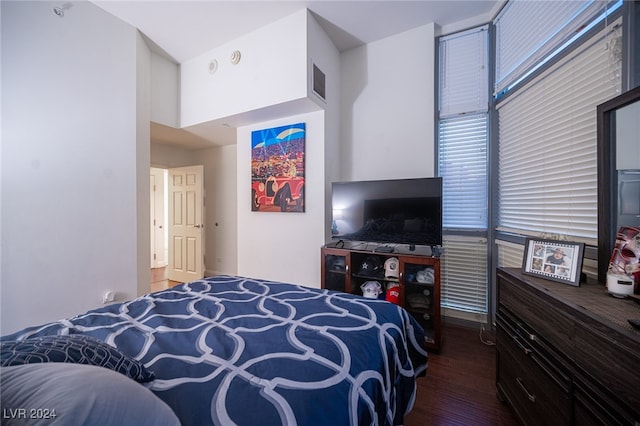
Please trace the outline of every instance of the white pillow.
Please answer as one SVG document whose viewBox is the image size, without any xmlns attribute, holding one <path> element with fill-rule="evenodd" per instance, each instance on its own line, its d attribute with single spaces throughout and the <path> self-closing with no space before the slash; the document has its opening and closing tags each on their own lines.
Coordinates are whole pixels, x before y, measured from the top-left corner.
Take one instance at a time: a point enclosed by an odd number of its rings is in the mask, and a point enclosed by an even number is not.
<svg viewBox="0 0 640 426">
<path fill-rule="evenodd" d="M 126 376 L 103 367 L 82 364 L 64 363 L 34 363 L 0 368 L 0 404 L 3 410 L 3 424 L 56 425 L 82 424 L 87 425 L 133 425 L 166 426 L 181 425 L 178 419 L 168 405 L 141 384 Z"/>
</svg>

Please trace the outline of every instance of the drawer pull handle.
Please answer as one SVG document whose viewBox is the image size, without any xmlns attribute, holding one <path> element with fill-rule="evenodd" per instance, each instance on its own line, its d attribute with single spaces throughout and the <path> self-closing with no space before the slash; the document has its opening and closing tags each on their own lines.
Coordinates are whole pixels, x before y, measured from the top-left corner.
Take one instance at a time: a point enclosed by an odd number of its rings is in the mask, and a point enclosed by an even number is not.
<svg viewBox="0 0 640 426">
<path fill-rule="evenodd" d="M 517 337 L 512 336 L 513 339 L 521 350 L 525 353 L 526 356 L 528 356 L 532 351 L 524 346 L 519 340 Z"/>
<path fill-rule="evenodd" d="M 510 331 L 504 330 L 507 334 L 516 344 L 525 354 L 527 357 L 532 351 L 524 346 L 520 341 L 518 337 L 509 332 Z"/>
<path fill-rule="evenodd" d="M 516 380 L 519 385 L 522 389 L 527 395 L 528 399 L 532 402 L 535 403 L 536 399 L 536 396 L 531 394 L 525 386 L 521 378 L 519 376 Z"/>
</svg>

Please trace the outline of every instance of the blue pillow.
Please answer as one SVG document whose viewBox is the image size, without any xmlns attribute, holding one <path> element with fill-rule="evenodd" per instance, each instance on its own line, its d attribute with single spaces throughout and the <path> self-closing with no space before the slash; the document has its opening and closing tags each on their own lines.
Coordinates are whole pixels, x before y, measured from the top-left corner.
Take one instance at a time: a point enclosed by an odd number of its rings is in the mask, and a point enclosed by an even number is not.
<svg viewBox="0 0 640 426">
<path fill-rule="evenodd" d="M 152 381 L 155 377 L 154 373 L 148 370 L 138 361 L 126 355 L 106 343 L 89 336 L 75 334 L 73 335 L 55 335 L 30 338 L 22 341 L 4 341 L 0 343 L 0 366 L 4 367 L 34 363 L 55 362 L 71 363 L 91 365 L 104 367 L 123 374 L 140 383 Z"/>
</svg>

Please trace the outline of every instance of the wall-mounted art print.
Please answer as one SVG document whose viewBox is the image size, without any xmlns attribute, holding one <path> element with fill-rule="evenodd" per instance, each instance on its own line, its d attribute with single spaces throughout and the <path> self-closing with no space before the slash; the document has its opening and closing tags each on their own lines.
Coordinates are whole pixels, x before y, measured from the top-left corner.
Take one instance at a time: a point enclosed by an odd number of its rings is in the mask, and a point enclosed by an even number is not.
<svg viewBox="0 0 640 426">
<path fill-rule="evenodd" d="M 251 205 L 252 211 L 267 212 L 305 212 L 304 198 L 305 184 L 305 122 L 268 129 L 253 131 L 251 139 L 251 171 L 252 175 L 251 190 Z"/>
<path fill-rule="evenodd" d="M 584 243 L 528 238 L 525 243 L 525 252 L 522 269 L 523 273 L 576 286 L 580 286 L 580 274 L 582 269 L 582 265 L 584 248 Z"/>
</svg>

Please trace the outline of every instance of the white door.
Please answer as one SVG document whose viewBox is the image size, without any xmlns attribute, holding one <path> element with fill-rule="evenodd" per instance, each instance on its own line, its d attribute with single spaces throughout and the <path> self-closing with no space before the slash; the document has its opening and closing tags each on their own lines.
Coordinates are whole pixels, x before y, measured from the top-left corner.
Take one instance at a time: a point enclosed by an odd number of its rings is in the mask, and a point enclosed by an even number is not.
<svg viewBox="0 0 640 426">
<path fill-rule="evenodd" d="M 203 175 L 203 165 L 169 169 L 168 198 L 168 213 L 169 263 L 167 269 L 169 279 L 174 281 L 187 282 L 203 278 L 204 274 L 204 255 L 203 251 L 204 235 L 203 210 L 204 206 Z"/>
<path fill-rule="evenodd" d="M 157 168 L 151 168 L 150 179 L 150 214 L 151 260 L 151 268 L 167 267 L 166 252 L 166 234 L 165 211 L 165 189 L 166 185 L 165 170 Z"/>
</svg>

